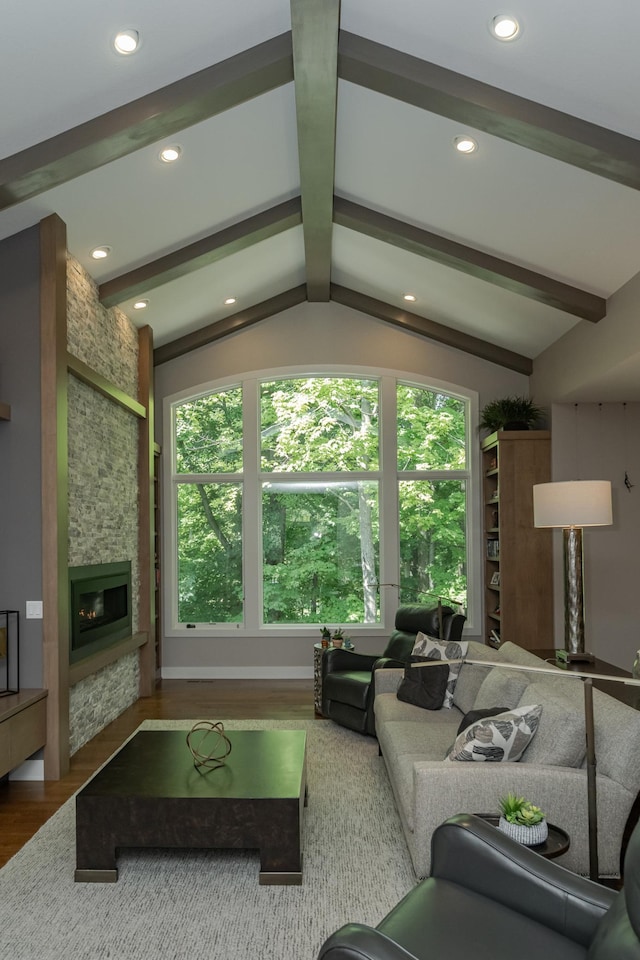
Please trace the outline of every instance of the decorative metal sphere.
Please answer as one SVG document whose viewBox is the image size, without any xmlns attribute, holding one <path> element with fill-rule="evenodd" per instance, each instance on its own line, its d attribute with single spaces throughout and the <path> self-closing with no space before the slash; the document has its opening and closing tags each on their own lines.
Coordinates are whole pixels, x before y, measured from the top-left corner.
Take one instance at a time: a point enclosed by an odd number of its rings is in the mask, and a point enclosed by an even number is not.
<svg viewBox="0 0 640 960">
<path fill-rule="evenodd" d="M 194 764 L 197 768 L 204 767 L 211 769 L 216 769 L 223 766 L 232 748 L 231 742 L 224 732 L 223 722 L 199 721 L 193 725 L 186 737 L 186 742 L 194 760 Z M 203 749 L 204 743 L 212 734 L 216 737 L 206 753 Z"/>
</svg>

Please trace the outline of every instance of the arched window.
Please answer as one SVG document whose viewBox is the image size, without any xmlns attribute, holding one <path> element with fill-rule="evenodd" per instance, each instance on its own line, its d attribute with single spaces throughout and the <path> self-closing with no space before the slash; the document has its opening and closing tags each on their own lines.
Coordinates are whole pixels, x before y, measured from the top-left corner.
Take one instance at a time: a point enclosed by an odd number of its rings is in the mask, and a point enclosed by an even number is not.
<svg viewBox="0 0 640 960">
<path fill-rule="evenodd" d="M 168 582 L 172 584 L 169 608 L 172 628 L 207 625 L 215 632 L 226 627 L 253 632 L 281 627 L 331 624 L 376 626 L 384 623 L 386 604 L 432 602 L 439 596 L 466 602 L 469 544 L 469 398 L 390 376 L 314 375 L 253 378 L 171 403 L 171 525 Z"/>
</svg>

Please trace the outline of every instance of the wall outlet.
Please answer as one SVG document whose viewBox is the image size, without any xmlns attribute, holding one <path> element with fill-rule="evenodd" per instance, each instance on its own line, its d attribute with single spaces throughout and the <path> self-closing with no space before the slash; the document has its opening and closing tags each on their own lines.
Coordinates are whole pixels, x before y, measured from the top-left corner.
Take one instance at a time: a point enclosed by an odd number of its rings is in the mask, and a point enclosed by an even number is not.
<svg viewBox="0 0 640 960">
<path fill-rule="evenodd" d="M 35 601 L 26 601 L 26 619 L 43 619 L 43 604 L 41 600 Z"/>
</svg>

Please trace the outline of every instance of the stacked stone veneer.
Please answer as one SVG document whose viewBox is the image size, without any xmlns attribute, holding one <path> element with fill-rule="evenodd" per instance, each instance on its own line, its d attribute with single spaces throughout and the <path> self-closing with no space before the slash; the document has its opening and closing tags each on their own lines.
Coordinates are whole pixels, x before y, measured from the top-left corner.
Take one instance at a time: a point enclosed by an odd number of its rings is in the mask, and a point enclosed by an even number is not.
<svg viewBox="0 0 640 960">
<path fill-rule="evenodd" d="M 132 560 L 132 632 L 138 629 L 139 591 L 138 536 L 138 418 L 70 374 L 68 386 L 69 480 L 69 566 Z M 67 268 L 67 339 L 69 352 L 131 396 L 137 397 L 138 353 L 137 331 L 127 317 L 116 309 L 106 309 L 99 304 L 97 286 L 74 258 L 69 258 Z M 136 650 L 74 685 L 70 692 L 70 754 L 74 753 L 138 698 L 139 658 Z"/>
</svg>

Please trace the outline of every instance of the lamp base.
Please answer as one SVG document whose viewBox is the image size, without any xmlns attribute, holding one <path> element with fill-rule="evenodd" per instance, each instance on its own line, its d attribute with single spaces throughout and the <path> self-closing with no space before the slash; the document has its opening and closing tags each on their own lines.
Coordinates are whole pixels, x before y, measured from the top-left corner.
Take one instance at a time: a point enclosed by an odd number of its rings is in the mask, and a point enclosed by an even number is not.
<svg viewBox="0 0 640 960">
<path fill-rule="evenodd" d="M 585 652 L 571 653 L 564 649 L 556 649 L 556 660 L 565 663 L 582 662 L 591 663 L 595 663 L 595 657 L 593 654 Z"/>
</svg>

